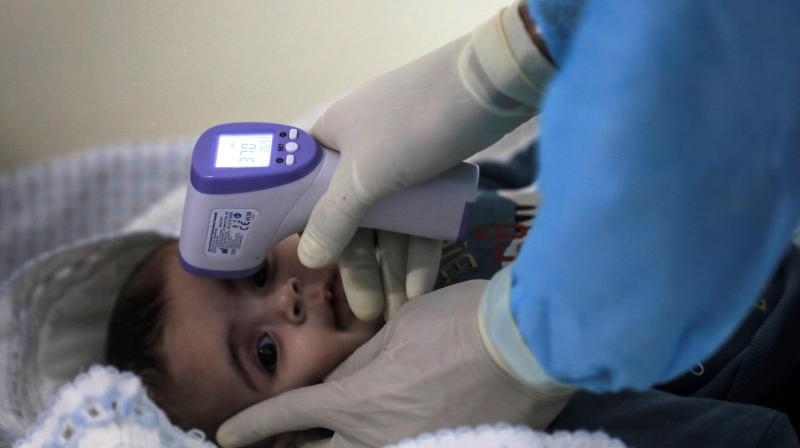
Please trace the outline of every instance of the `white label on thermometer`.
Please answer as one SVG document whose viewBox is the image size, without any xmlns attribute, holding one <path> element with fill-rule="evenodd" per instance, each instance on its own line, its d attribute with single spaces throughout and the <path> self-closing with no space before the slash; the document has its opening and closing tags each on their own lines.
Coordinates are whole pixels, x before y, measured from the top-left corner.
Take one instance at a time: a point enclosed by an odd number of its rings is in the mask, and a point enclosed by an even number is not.
<svg viewBox="0 0 800 448">
<path fill-rule="evenodd" d="M 254 222 L 258 217 L 258 211 L 254 209 L 214 209 L 211 214 L 208 229 L 205 247 L 205 252 L 209 257 L 232 258 L 239 256 Z"/>
</svg>

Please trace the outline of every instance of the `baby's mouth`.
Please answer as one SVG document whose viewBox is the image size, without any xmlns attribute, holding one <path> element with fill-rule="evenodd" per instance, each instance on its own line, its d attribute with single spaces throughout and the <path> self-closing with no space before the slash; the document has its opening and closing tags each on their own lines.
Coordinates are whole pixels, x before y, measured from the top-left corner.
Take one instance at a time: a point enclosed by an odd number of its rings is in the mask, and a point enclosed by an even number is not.
<svg viewBox="0 0 800 448">
<path fill-rule="evenodd" d="M 346 298 L 338 270 L 332 274 L 326 285 L 326 289 L 331 298 L 329 302 L 333 312 L 335 327 L 339 330 L 345 330 L 351 322 L 351 318 L 355 316 L 351 312 L 348 304 Z"/>
</svg>

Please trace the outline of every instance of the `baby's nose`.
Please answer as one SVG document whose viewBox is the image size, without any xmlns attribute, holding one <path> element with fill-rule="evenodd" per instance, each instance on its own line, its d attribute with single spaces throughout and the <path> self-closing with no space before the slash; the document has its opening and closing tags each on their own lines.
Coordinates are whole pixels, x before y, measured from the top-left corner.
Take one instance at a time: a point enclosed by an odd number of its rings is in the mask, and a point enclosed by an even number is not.
<svg viewBox="0 0 800 448">
<path fill-rule="evenodd" d="M 289 322 L 296 324 L 302 324 L 306 318 L 306 308 L 302 296 L 301 285 L 298 279 L 293 277 L 287 281 L 285 285 L 281 289 L 278 300 L 280 311 Z"/>
</svg>

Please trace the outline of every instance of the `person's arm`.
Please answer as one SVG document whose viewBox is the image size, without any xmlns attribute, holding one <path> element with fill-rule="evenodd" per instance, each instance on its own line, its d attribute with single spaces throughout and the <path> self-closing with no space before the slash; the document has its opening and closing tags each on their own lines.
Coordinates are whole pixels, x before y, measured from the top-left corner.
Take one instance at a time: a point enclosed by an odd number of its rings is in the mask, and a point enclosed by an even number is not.
<svg viewBox="0 0 800 448">
<path fill-rule="evenodd" d="M 535 383 L 555 380 L 591 390 L 642 389 L 676 376 L 712 353 L 730 334 L 754 302 L 789 244 L 800 217 L 800 156 L 797 149 L 800 144 L 800 55 L 794 46 L 800 39 L 800 6 L 791 2 L 772 2 L 753 14 L 750 2 L 686 1 L 664 3 L 608 1 L 591 3 L 582 15 L 580 28 L 561 62 L 561 72 L 551 85 L 541 122 L 539 184 L 543 198 L 536 229 L 527 239 L 511 275 L 491 281 L 501 292 L 490 298 L 489 327 L 504 359 L 514 360 L 531 350 L 540 368 L 514 367 Z M 508 327 L 518 328 L 525 344 L 502 337 Z"/>
</svg>

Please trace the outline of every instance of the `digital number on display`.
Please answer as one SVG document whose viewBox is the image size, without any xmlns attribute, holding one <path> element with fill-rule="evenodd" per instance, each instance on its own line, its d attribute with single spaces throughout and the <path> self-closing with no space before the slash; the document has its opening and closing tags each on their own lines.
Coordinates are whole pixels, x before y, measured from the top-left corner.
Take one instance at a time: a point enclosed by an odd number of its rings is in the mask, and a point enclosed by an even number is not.
<svg viewBox="0 0 800 448">
<path fill-rule="evenodd" d="M 222 135 L 219 137 L 215 167 L 224 168 L 265 167 L 269 166 L 272 146 L 273 134 L 261 134 L 259 135 Z"/>
</svg>

